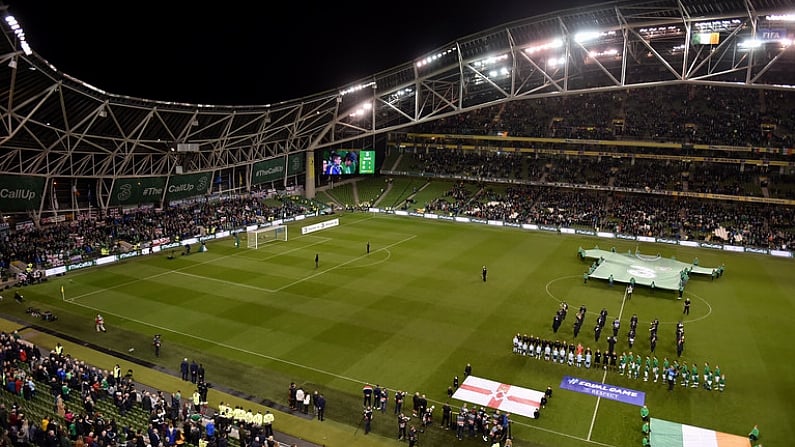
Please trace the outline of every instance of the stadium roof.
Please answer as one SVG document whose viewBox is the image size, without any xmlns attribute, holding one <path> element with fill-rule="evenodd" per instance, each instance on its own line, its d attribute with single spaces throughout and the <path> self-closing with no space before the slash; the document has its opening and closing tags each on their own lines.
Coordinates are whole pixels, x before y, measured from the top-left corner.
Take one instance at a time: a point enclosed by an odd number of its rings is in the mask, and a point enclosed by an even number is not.
<svg viewBox="0 0 795 447">
<path fill-rule="evenodd" d="M 63 73 L 26 44 L 22 18 L 13 22 L 13 9 L 3 6 L 0 43 L 0 148 L 0 172 L 29 175 L 91 177 L 165 175 L 174 173 L 179 165 L 190 171 L 207 171 L 355 140 L 505 101 L 601 90 L 635 88 L 683 82 L 759 88 L 794 89 L 792 40 L 795 32 L 794 0 L 654 0 L 611 2 L 523 19 L 461 38 L 412 61 L 330 91 L 275 104 L 229 106 L 177 103 L 117 95 Z M 198 148 L 189 158 L 178 152 L 178 147 Z"/>
</svg>

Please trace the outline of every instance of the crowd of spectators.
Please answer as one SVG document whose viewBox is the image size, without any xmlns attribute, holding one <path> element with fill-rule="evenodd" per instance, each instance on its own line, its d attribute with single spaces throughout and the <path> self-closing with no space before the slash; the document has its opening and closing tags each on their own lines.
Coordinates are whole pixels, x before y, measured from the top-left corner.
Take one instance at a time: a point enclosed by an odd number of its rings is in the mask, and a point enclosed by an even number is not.
<svg viewBox="0 0 795 447">
<path fill-rule="evenodd" d="M 747 202 L 722 201 L 637 193 L 564 188 L 552 188 L 536 185 L 511 185 L 497 192 L 492 185 L 477 183 L 478 188 L 465 188 L 465 181 L 458 181 L 444 197 L 424 204 L 425 212 L 458 215 L 517 224 L 535 224 L 559 227 L 588 229 L 627 235 L 666 238 L 680 240 L 707 241 L 737 245 L 775 249 L 791 249 L 795 241 L 795 207 Z"/>
<path fill-rule="evenodd" d="M 679 160 L 625 157 L 579 156 L 548 154 L 525 154 L 514 152 L 499 152 L 429 148 L 416 148 L 403 153 L 407 160 L 401 162 L 407 172 L 431 176 L 478 179 L 497 182 L 503 181 L 550 184 L 564 184 L 624 188 L 650 192 L 670 191 L 725 195 L 741 197 L 766 197 L 786 199 L 795 198 L 795 177 L 778 168 L 749 163 L 725 163 L 694 161 L 683 158 Z"/>
<path fill-rule="evenodd" d="M 516 101 L 426 123 L 417 129 L 423 132 L 465 135 L 493 135 L 504 133 L 513 136 L 546 137 L 608 140 L 628 139 L 718 145 L 778 147 L 792 147 L 795 128 L 794 99 L 792 92 L 695 85 L 675 85 L 563 96 Z"/>
<path fill-rule="evenodd" d="M 122 241 L 134 246 L 163 238 L 173 241 L 210 234 L 222 230 L 232 230 L 254 224 L 261 224 L 272 220 L 311 212 L 308 204 L 284 198 L 278 206 L 254 196 L 185 203 L 175 207 L 157 208 L 136 208 L 123 212 L 114 208 L 95 219 L 72 220 L 39 227 L 32 225 L 5 235 L 0 241 L 0 268 L 8 269 L 12 261 L 20 261 L 26 264 L 32 264 L 39 268 L 57 266 L 92 258 L 108 253 L 116 254 L 124 250 Z"/>
<path fill-rule="evenodd" d="M 0 447 L 23 447 L 31 445 L 42 447 L 113 447 L 124 445 L 131 447 L 179 447 L 186 445 L 205 447 L 229 447 L 231 435 L 239 439 L 237 443 L 242 447 L 254 446 L 253 438 L 244 440 L 236 435 L 235 428 L 219 413 L 207 409 L 206 396 L 182 397 L 181 392 L 167 393 L 134 383 L 130 370 L 123 375 L 118 364 L 112 370 L 104 370 L 87 364 L 64 353 L 61 344 L 44 356 L 40 348 L 20 338 L 17 332 L 10 334 L 3 331 L 0 335 L 0 355 L 3 360 L 4 388 L 2 392 L 15 397 L 7 407 L 5 395 L 0 404 Z M 26 409 L 37 408 L 29 403 L 36 398 L 37 393 L 46 393 L 50 408 L 42 410 L 45 414 L 27 414 Z M 258 446 L 287 446 L 275 440 L 272 431 L 256 441 Z M 131 419 L 124 416 L 136 411 L 139 417 Z M 136 426 L 132 422 L 140 422 L 142 426 Z M 24 399 L 25 404 L 21 404 L 19 398 Z"/>
</svg>

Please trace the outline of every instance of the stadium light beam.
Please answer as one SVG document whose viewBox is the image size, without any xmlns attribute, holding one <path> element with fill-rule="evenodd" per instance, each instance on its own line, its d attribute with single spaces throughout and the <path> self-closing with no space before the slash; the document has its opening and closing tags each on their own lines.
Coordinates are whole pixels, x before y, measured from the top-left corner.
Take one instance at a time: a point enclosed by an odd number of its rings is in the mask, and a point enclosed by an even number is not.
<svg viewBox="0 0 795 447">
<path fill-rule="evenodd" d="M 591 41 L 596 39 L 600 37 L 600 33 L 596 31 L 585 31 L 583 32 L 579 32 L 574 35 L 575 42 L 579 43 L 583 43 Z"/>
<path fill-rule="evenodd" d="M 739 48 L 744 49 L 755 49 L 761 47 L 762 43 L 762 41 L 757 39 L 749 39 L 739 43 Z"/>
</svg>

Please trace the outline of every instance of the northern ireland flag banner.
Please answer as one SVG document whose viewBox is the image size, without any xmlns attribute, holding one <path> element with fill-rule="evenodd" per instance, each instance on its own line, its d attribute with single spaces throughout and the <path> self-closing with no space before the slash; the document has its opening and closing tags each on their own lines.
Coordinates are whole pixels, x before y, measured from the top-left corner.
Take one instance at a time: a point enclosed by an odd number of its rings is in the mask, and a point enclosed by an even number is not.
<svg viewBox="0 0 795 447">
<path fill-rule="evenodd" d="M 540 408 L 543 392 L 511 385 L 473 376 L 468 376 L 451 397 L 455 399 L 494 409 L 531 418 L 535 417 L 535 410 Z"/>
<path fill-rule="evenodd" d="M 724 433 L 704 428 L 681 424 L 669 421 L 653 418 L 651 418 L 650 425 L 651 432 L 650 441 L 651 445 L 655 447 L 752 447 L 748 437 Z"/>
</svg>

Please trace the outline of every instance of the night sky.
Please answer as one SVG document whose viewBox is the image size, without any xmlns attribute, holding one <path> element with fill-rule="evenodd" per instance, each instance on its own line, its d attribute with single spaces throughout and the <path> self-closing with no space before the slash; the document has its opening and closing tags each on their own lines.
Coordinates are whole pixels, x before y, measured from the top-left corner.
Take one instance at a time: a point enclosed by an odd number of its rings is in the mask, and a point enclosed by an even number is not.
<svg viewBox="0 0 795 447">
<path fill-rule="evenodd" d="M 566 0 L 547 2 L 508 0 L 497 2 L 423 2 L 411 0 L 387 4 L 376 2 L 287 2 L 276 7 L 274 2 L 221 1 L 208 8 L 198 3 L 179 0 L 155 2 L 107 2 L 99 7 L 81 2 L 42 0 L 5 0 L 8 11 L 20 20 L 32 49 L 61 71 L 110 93 L 158 100 L 221 105 L 260 105 L 298 98 L 333 89 L 410 61 L 457 39 L 489 28 L 536 15 L 594 3 L 583 0 Z"/>
</svg>

